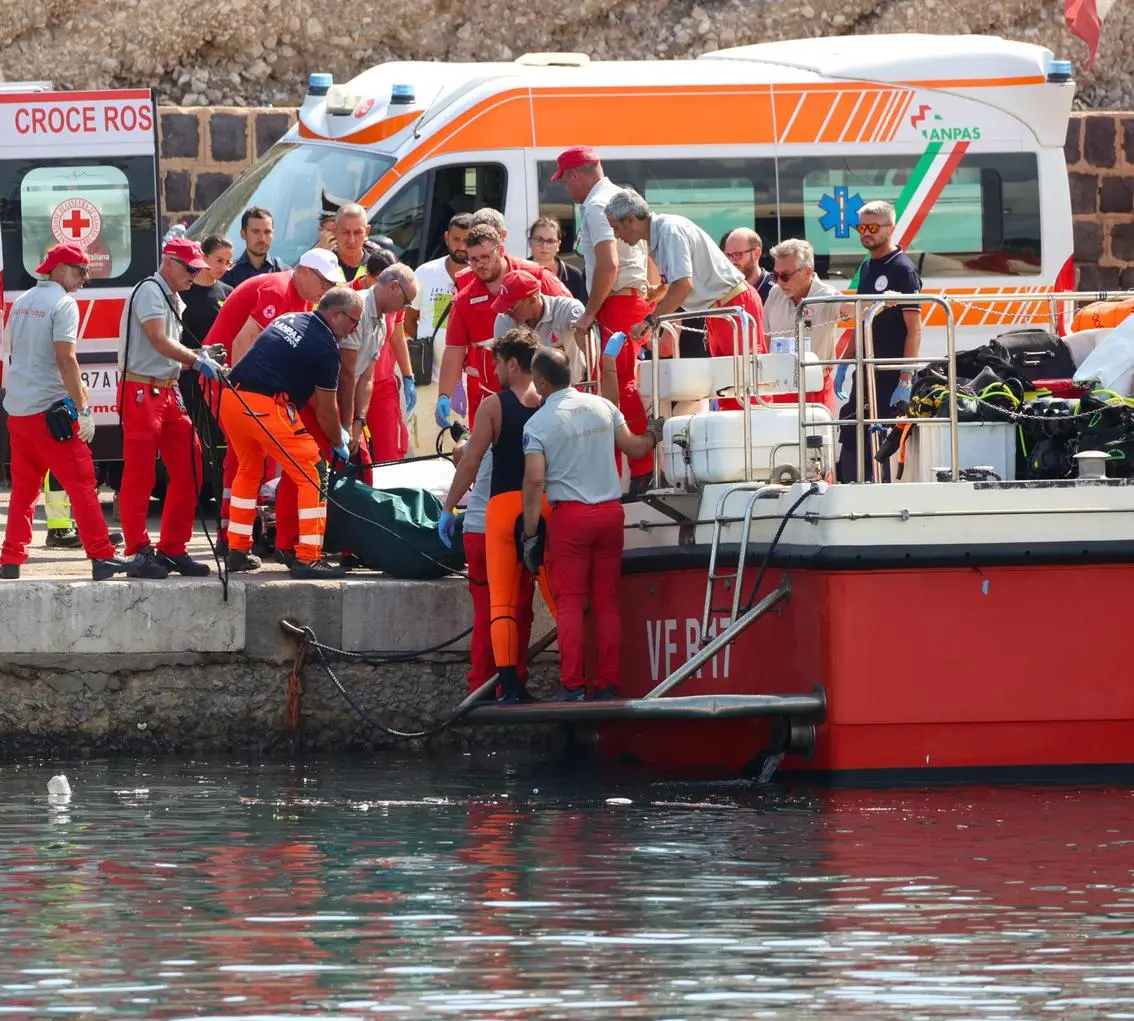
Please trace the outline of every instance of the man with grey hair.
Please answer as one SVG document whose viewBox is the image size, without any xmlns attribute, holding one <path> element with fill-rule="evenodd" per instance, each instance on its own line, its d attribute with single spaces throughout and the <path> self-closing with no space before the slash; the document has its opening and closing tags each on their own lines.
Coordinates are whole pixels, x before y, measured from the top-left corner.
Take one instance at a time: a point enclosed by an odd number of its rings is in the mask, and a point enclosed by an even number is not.
<svg viewBox="0 0 1134 1021">
<path fill-rule="evenodd" d="M 225 434 L 236 453 L 237 471 L 232 487 L 227 564 L 229 571 L 251 571 L 262 565 L 250 551 L 264 457 L 277 460 L 297 494 L 298 540 L 290 573 L 296 578 L 315 579 L 343 577 L 343 570 L 321 563 L 326 514 L 322 483 L 325 473 L 320 457 L 348 461 L 350 435 L 340 424 L 337 396 L 340 367 L 339 342 L 357 328 L 362 312 L 363 294 L 345 287 L 334 287 L 323 296 L 315 312 L 286 314 L 274 320 L 260 335 L 230 374 L 235 390 L 222 392 L 220 414 Z M 311 428 L 312 422 L 327 443 L 321 452 Z"/>
<path fill-rule="evenodd" d="M 921 279 L 915 267 L 894 240 L 896 217 L 894 206 L 885 201 L 873 201 L 860 208 L 857 228 L 861 243 L 868 253 L 858 272 L 858 294 L 915 294 L 921 291 Z M 921 334 L 921 310 L 919 305 L 902 306 L 897 303 L 886 306 L 873 320 L 873 355 L 877 358 L 917 358 L 920 352 Z M 904 410 L 911 396 L 913 370 L 875 369 L 875 391 L 878 397 L 878 417 L 890 417 Z M 839 482 L 857 481 L 857 436 L 854 427 L 840 429 L 842 444 L 837 473 Z M 856 389 L 860 382 L 856 377 L 840 417 L 853 419 L 857 412 Z M 840 366 L 835 378 L 835 391 L 842 391 L 847 366 Z M 871 478 L 870 452 L 866 452 L 865 481 Z M 889 463 L 883 465 L 883 480 L 889 481 Z M 854 355 L 853 346 L 844 355 Z"/>
<path fill-rule="evenodd" d="M 640 337 L 656 326 L 658 318 L 682 308 L 693 313 L 717 308 L 740 307 L 756 322 L 749 346 L 752 351 L 767 352 L 762 303 L 741 272 L 732 265 L 712 238 L 694 222 L 680 215 L 653 213 L 644 198 L 632 189 L 624 189 L 613 195 L 606 206 L 606 214 L 616 235 L 630 245 L 644 239 L 668 289 L 651 314 L 633 327 L 630 335 Z M 727 317 L 712 316 L 705 319 L 710 356 L 733 355 L 734 337 L 733 321 Z M 721 401 L 721 407 L 740 407 L 737 401 Z"/>
<path fill-rule="evenodd" d="M 742 227 L 734 230 L 728 234 L 721 247 L 727 259 L 743 273 L 750 286 L 755 290 L 765 305 L 774 283 L 774 277 L 761 267 L 762 239 L 756 231 L 750 228 Z"/>
<path fill-rule="evenodd" d="M 387 340 L 387 317 L 410 305 L 417 293 L 417 281 L 413 270 L 403 263 L 395 263 L 380 272 L 375 283 L 365 294 L 361 318 L 357 328 L 340 343 L 342 368 L 339 396 L 341 421 L 351 433 L 350 449 L 352 453 L 360 448 L 363 427 L 367 424 L 367 412 L 370 406 L 374 377 L 375 364 Z"/>
<path fill-rule="evenodd" d="M 507 230 L 505 217 L 501 212 L 491 207 L 482 207 L 471 214 L 469 230 L 481 225 L 491 226 L 500 235 L 502 242 L 507 239 Z"/>
<path fill-rule="evenodd" d="M 335 216 L 335 245 L 337 257 L 345 279 L 349 283 L 364 275 L 367 257 L 377 250 L 377 246 L 368 240 L 370 228 L 365 208 L 358 203 L 348 202 L 340 207 Z"/>
<path fill-rule="evenodd" d="M 788 337 L 795 341 L 798 305 L 806 297 L 830 296 L 842 294 L 837 288 L 821 280 L 814 271 L 814 250 L 809 242 L 799 239 L 787 239 L 771 249 L 775 269 L 772 275 L 776 282 L 764 304 L 765 324 L 774 349 L 776 337 Z M 804 332 L 813 353 L 821 361 L 833 358 L 835 333 L 839 319 L 846 314 L 851 314 L 849 306 L 837 304 L 807 305 L 803 310 Z M 834 410 L 831 369 L 824 369 L 824 401 Z"/>
</svg>

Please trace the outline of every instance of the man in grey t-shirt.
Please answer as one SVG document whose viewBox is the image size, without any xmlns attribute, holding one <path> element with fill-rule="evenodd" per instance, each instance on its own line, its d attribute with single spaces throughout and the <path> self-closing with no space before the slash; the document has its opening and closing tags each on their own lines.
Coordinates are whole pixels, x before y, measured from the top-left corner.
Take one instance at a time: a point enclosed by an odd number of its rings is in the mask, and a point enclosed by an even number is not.
<svg viewBox="0 0 1134 1021">
<path fill-rule="evenodd" d="M 619 478 L 614 464 L 614 447 L 633 459 L 649 454 L 662 438 L 662 419 L 651 419 L 642 435 L 631 433 L 621 412 L 604 398 L 572 388 L 569 362 L 563 351 L 541 348 L 532 361 L 533 381 L 544 402 L 524 427 L 525 473 L 523 487 L 524 525 L 524 558 L 530 569 L 538 565 L 538 527 L 544 489 L 553 509 L 547 529 L 551 587 L 556 600 L 562 682 L 554 701 L 580 701 L 586 697 L 584 666 L 584 610 L 589 597 L 597 641 L 597 676 L 594 680 L 595 698 L 615 698 L 619 679 L 621 630 L 619 602 L 624 519 Z"/>
<path fill-rule="evenodd" d="M 216 386 L 220 368 L 208 349 L 192 350 L 180 344 L 182 303 L 178 295 L 189 287 L 195 274 L 208 266 L 198 243 L 184 238 L 174 238 L 164 245 L 158 271 L 138 284 L 128 300 L 119 362 L 123 374 L 119 390 L 119 410 L 122 424 L 124 465 L 120 498 L 121 517 L 127 555 L 133 557 L 130 576 L 163 579 L 171 570 L 191 577 L 208 575 L 209 565 L 190 559 L 186 548 L 193 529 L 202 472 L 200 445 L 178 388 L 180 369 L 191 367 Z M 153 547 L 145 525 L 155 478 L 155 458 L 160 455 L 169 477 L 158 545 Z"/>
<path fill-rule="evenodd" d="M 605 210 L 616 236 L 630 244 L 645 240 L 668 289 L 654 310 L 630 331 L 632 337 L 642 337 L 656 325 L 658 317 L 683 309 L 691 312 L 736 307 L 748 313 L 755 322 L 754 334 L 748 344 L 763 354 L 767 349 L 764 335 L 762 302 L 739 270 L 729 262 L 714 240 L 701 228 L 688 218 L 678 215 L 654 213 L 644 198 L 632 189 L 623 189 L 611 197 Z M 719 315 L 706 318 L 710 356 L 733 355 L 736 320 Z"/>
<path fill-rule="evenodd" d="M 536 332 L 542 344 L 562 349 L 567 353 L 571 363 L 573 384 L 597 376 L 598 353 L 588 334 L 579 339 L 574 326 L 583 314 L 584 305 L 572 297 L 545 296 L 540 293 L 540 282 L 531 274 L 521 269 L 507 273 L 491 306 L 497 314 L 494 327 L 494 337 L 499 338 L 518 325 L 528 326 Z"/>
<path fill-rule="evenodd" d="M 88 256 L 78 244 L 60 244 L 51 248 L 35 271 L 44 279 L 14 302 L 8 316 L 9 363 L 6 370 L 4 403 L 11 448 L 11 492 L 0 559 L 0 577 L 18 579 L 31 540 L 34 509 L 46 472 L 51 471 L 71 499 L 80 538 L 92 565 L 92 577 L 99 581 L 126 569 L 126 561 L 117 559 L 97 497 L 94 467 L 88 446 L 95 434 L 94 418 L 83 386 L 76 353 L 80 315 L 73 294 L 88 280 Z"/>
</svg>

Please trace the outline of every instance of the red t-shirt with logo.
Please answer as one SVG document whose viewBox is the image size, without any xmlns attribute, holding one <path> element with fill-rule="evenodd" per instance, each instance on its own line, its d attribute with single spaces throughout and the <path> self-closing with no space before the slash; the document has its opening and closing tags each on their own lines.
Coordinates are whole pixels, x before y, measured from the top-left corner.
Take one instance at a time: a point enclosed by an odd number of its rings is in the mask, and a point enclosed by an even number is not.
<svg viewBox="0 0 1134 1021">
<path fill-rule="evenodd" d="M 301 298 L 293 283 L 293 270 L 257 275 L 242 282 L 225 299 L 216 318 L 205 339 L 204 344 L 223 343 L 231 365 L 233 340 L 250 318 L 263 329 L 279 316 L 288 313 L 309 311 L 311 306 Z"/>
<path fill-rule="evenodd" d="M 493 339 L 496 315 L 491 306 L 495 295 L 479 277 L 470 272 L 467 280 L 458 279 L 458 292 L 453 301 L 446 332 L 446 347 L 469 347 Z M 555 273 L 527 260 L 504 255 L 505 273 L 515 270 L 525 270 L 540 280 L 540 292 L 549 296 L 571 296 L 569 291 Z M 489 389 L 493 386 L 489 380 Z"/>
</svg>

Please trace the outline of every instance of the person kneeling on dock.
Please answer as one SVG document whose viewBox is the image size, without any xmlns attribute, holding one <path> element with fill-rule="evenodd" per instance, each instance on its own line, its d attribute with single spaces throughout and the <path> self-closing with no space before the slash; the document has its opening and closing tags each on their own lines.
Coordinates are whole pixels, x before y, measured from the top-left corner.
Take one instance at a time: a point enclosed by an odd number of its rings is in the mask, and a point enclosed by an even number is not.
<svg viewBox="0 0 1134 1021">
<path fill-rule="evenodd" d="M 52 472 L 71 500 L 80 539 L 92 564 L 92 578 L 100 581 L 127 570 L 130 563 L 116 556 L 98 500 L 93 463 L 88 445 L 95 436 L 94 418 L 81 377 L 76 352 L 80 315 L 73 293 L 88 281 L 88 256 L 76 243 L 52 246 L 35 272 L 45 278 L 14 302 L 9 313 L 10 355 L 4 400 L 11 450 L 11 492 L 0 564 L 0 577 L 18 579 L 31 537 L 34 508 L 47 471 Z"/>
<path fill-rule="evenodd" d="M 260 560 L 250 553 L 256 512 L 256 501 L 265 456 L 277 460 L 297 487 L 300 531 L 291 577 L 306 579 L 342 578 L 344 571 L 321 563 L 326 514 L 323 484 L 326 471 L 316 442 L 299 415 L 308 400 L 313 400 L 315 419 L 323 433 L 334 438 L 331 455 L 345 463 L 349 458 L 350 435 L 340 424 L 337 397 L 340 366 L 339 342 L 357 328 L 363 311 L 363 293 L 337 286 L 325 293 L 314 313 L 293 313 L 279 317 L 259 336 L 231 373 L 232 388 L 222 392 L 221 423 L 237 457 L 237 474 L 233 481 L 227 562 L 229 571 L 246 571 L 260 568 Z"/>
<path fill-rule="evenodd" d="M 525 474 L 524 427 L 540 407 L 541 396 L 532 384 L 531 365 L 540 343 L 539 335 L 527 326 L 514 327 L 493 342 L 494 371 L 501 390 L 484 398 L 444 506 L 452 509 L 474 482 L 485 453 L 491 448 L 491 472 L 485 522 L 486 563 L 490 606 L 490 629 L 493 654 L 499 677 L 502 703 L 515 703 L 530 700 L 518 677 L 523 633 L 530 628 L 534 590 L 533 575 L 538 576 L 545 600 L 554 615 L 555 607 L 547 582 L 548 569 L 525 570 L 518 539 L 523 509 L 521 492 Z M 443 542 L 450 545 L 457 518 L 449 509 L 438 526 Z M 545 520 L 551 511 L 543 499 L 537 515 Z"/>
<path fill-rule="evenodd" d="M 552 593 L 556 599 L 561 685 L 553 701 L 581 701 L 587 696 L 584 669 L 584 611 L 589 596 L 597 640 L 597 676 L 594 681 L 596 699 L 616 698 L 620 664 L 621 618 L 619 605 L 624 522 L 620 483 L 612 450 L 615 446 L 630 459 L 643 458 L 661 442 L 663 421 L 651 417 L 643 435 L 632 434 L 622 413 L 607 399 L 572 388 L 569 359 L 562 351 L 542 348 L 532 360 L 533 385 L 545 402 L 524 426 L 523 531 L 523 558 L 529 569 L 537 569 L 542 557 L 539 527 L 545 496 L 553 508 L 547 528 Z"/>
</svg>

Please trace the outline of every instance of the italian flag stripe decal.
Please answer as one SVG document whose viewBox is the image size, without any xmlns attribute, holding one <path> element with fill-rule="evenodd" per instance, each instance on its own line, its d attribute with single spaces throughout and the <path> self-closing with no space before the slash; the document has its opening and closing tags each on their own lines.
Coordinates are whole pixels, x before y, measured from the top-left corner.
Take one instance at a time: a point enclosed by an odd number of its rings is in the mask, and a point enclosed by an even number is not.
<svg viewBox="0 0 1134 1021">
<path fill-rule="evenodd" d="M 897 222 L 895 233 L 896 244 L 908 250 L 936 201 L 969 148 L 969 142 L 963 140 L 947 151 L 940 141 L 930 144 L 919 160 L 895 204 Z M 853 338 L 853 330 L 845 330 L 836 346 L 840 357 Z M 859 276 L 857 271 L 847 291 L 857 292 Z"/>
</svg>

